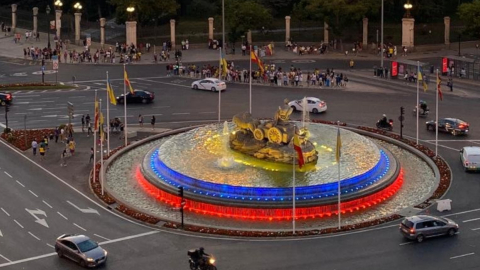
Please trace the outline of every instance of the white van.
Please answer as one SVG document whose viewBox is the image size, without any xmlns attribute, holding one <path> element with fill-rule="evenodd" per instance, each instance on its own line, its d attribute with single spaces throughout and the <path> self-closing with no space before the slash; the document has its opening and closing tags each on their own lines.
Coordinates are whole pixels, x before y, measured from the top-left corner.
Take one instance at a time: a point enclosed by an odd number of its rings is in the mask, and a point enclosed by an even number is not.
<svg viewBox="0 0 480 270">
<path fill-rule="evenodd" d="M 468 146 L 467 147 L 463 147 L 460 151 L 460 157 L 462 164 L 464 167 L 465 171 L 479 171 L 480 169 L 480 147 Z"/>
</svg>

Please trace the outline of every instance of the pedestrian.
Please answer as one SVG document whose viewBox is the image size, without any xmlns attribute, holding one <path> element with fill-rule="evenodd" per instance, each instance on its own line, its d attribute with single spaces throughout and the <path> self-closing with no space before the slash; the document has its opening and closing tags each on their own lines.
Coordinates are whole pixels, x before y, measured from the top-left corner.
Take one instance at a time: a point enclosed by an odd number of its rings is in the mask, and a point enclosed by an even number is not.
<svg viewBox="0 0 480 270">
<path fill-rule="evenodd" d="M 449 87 L 451 92 L 453 92 L 453 79 L 451 78 L 449 78 L 447 84 L 448 88 Z"/>
<path fill-rule="evenodd" d="M 33 152 L 33 155 L 36 156 L 36 155 L 38 144 L 35 138 L 34 139 L 31 144 Z"/>
<path fill-rule="evenodd" d="M 60 134 L 60 131 L 58 127 L 57 127 L 54 132 L 55 139 L 55 143 L 58 143 L 58 139 Z"/>
<path fill-rule="evenodd" d="M 155 124 L 156 120 L 154 115 L 152 115 L 151 122 L 152 130 L 154 130 L 155 126 Z"/>
<path fill-rule="evenodd" d="M 92 130 L 92 127 L 90 122 L 88 122 L 87 125 L 87 137 L 89 137 L 92 132 L 93 134 Z"/>
<path fill-rule="evenodd" d="M 90 124 L 91 119 L 89 114 L 87 114 L 87 117 L 86 115 L 85 119 L 87 126 L 89 122 Z"/>
<path fill-rule="evenodd" d="M 85 124 L 85 115 L 82 115 L 81 121 L 82 127 L 82 132 L 84 132 Z"/>
<path fill-rule="evenodd" d="M 62 152 L 61 155 L 61 162 L 60 166 L 67 166 L 66 159 L 67 152 L 67 148 L 65 147 Z"/>
<path fill-rule="evenodd" d="M 351 69 L 355 68 L 354 67 L 354 63 L 353 59 L 351 59 L 349 64 Z"/>
<path fill-rule="evenodd" d="M 68 147 L 70 151 L 71 156 L 73 156 L 74 155 L 76 143 L 75 142 L 72 137 L 68 144 Z"/>
<path fill-rule="evenodd" d="M 93 161 L 94 157 L 94 149 L 95 148 L 91 147 L 90 152 L 90 156 L 89 163 L 91 163 Z"/>
<path fill-rule="evenodd" d="M 49 140 L 47 136 L 44 136 L 43 140 L 46 150 L 50 149 L 49 148 L 48 146 Z"/>
<path fill-rule="evenodd" d="M 44 160 L 45 153 L 46 151 L 45 147 L 44 142 L 41 142 L 39 147 L 39 151 L 41 158 L 41 160 Z"/>
<path fill-rule="evenodd" d="M 138 119 L 138 120 L 140 127 L 143 127 L 144 118 L 143 117 L 140 113 Z"/>
<path fill-rule="evenodd" d="M 65 132 L 64 128 L 61 128 L 60 131 L 60 139 L 63 143 L 65 140 Z"/>
</svg>

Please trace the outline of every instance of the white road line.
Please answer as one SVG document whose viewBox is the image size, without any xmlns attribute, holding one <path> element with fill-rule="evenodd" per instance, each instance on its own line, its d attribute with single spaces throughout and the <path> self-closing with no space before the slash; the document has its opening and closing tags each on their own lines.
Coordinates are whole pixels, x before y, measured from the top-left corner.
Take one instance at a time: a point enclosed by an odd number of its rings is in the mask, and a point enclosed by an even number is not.
<svg viewBox="0 0 480 270">
<path fill-rule="evenodd" d="M 0 253 L 0 257 L 9 262 L 13 262 L 7 258 L 1 254 Z"/>
<path fill-rule="evenodd" d="M 141 79 L 139 80 L 145 81 L 157 83 L 169 85 L 172 85 L 182 87 L 189 88 L 190 90 L 191 86 L 184 85 L 172 83 L 163 82 L 155 81 L 145 79 Z"/>
<path fill-rule="evenodd" d="M 14 219 L 14 222 L 18 224 L 16 225 L 18 225 L 23 229 L 24 228 L 19 222 Z"/>
<path fill-rule="evenodd" d="M 73 97 L 69 97 L 72 98 L 84 98 L 87 96 L 71 96 Z"/>
<path fill-rule="evenodd" d="M 105 237 L 101 236 L 97 234 L 93 234 L 96 236 L 105 240 L 109 241 L 112 240 Z"/>
<path fill-rule="evenodd" d="M 170 106 L 153 106 L 155 107 L 151 107 L 154 108 L 170 108 Z"/>
<path fill-rule="evenodd" d="M 41 93 L 45 93 L 49 90 L 44 90 L 42 91 L 41 92 Z"/>
<path fill-rule="evenodd" d="M 480 220 L 480 218 L 473 218 L 475 219 L 471 219 L 462 221 L 464 223 L 475 221 Z"/>
<path fill-rule="evenodd" d="M 57 212 L 58 214 L 66 220 L 68 220 L 68 218 L 59 212 Z"/>
<path fill-rule="evenodd" d="M 201 112 L 198 114 L 214 114 L 218 112 L 216 112 Z"/>
<path fill-rule="evenodd" d="M 137 238 L 154 234 L 161 232 L 156 230 L 155 230 L 135 235 L 125 237 L 112 240 L 110 240 L 103 242 L 99 243 L 100 245 L 104 245 L 114 243 L 123 241 Z"/>
<path fill-rule="evenodd" d="M 33 191 L 29 190 L 29 192 L 33 195 L 38 198 L 38 194 L 37 196 Z"/>
<path fill-rule="evenodd" d="M 11 178 L 13 178 L 8 172 L 4 171 L 5 174 Z"/>
<path fill-rule="evenodd" d="M 48 207 L 53 208 L 53 207 L 46 202 L 47 201 L 42 200 L 42 202 L 48 206 Z"/>
<path fill-rule="evenodd" d="M 172 115 L 188 115 L 191 113 L 172 113 Z"/>
<path fill-rule="evenodd" d="M 40 241 L 40 238 L 39 238 L 32 233 L 30 232 L 28 232 L 30 235 Z"/>
<path fill-rule="evenodd" d="M 20 182 L 17 180 L 16 181 L 17 183 L 23 187 L 25 187 L 25 185 L 24 185 Z"/>
<path fill-rule="evenodd" d="M 453 213 L 441 216 L 443 217 L 447 217 L 457 215 L 465 214 L 473 212 L 480 211 L 480 208 L 476 208 L 478 209 L 474 209 L 461 212 Z"/>
<path fill-rule="evenodd" d="M 467 256 L 473 255 L 476 253 L 469 253 L 465 254 L 456 256 L 450 257 L 450 259 L 455 259 Z"/>
<path fill-rule="evenodd" d="M 10 215 L 7 211 L 2 208 L 0 208 L 6 215 L 10 217 Z"/>
<path fill-rule="evenodd" d="M 73 225 L 79 228 L 84 231 L 85 231 L 87 230 L 75 223 L 73 223 Z"/>
<path fill-rule="evenodd" d="M 46 245 L 52 248 L 56 248 L 54 246 L 48 243 Z"/>
<path fill-rule="evenodd" d="M 473 228 L 475 229 L 470 229 L 473 231 L 480 230 L 480 228 Z"/>
<path fill-rule="evenodd" d="M 414 242 L 407 242 L 399 244 L 400 246 L 412 244 Z"/>
</svg>

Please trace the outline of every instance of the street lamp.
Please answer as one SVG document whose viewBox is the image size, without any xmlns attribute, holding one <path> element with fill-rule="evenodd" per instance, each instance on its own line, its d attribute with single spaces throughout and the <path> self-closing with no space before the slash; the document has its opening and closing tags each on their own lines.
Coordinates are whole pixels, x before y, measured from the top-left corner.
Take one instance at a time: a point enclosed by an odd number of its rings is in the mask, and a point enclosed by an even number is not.
<svg viewBox="0 0 480 270">
<path fill-rule="evenodd" d="M 128 18 L 130 20 L 132 20 L 132 14 L 135 10 L 136 9 L 132 6 L 128 6 L 130 7 L 127 7 L 126 11 L 127 11 L 129 15 Z"/>
<path fill-rule="evenodd" d="M 83 8 L 81 4 L 78 2 L 74 5 L 74 9 L 75 8 L 77 12 L 81 12 L 82 7 Z"/>
<path fill-rule="evenodd" d="M 54 3 L 55 8 L 56 10 L 60 10 L 63 5 L 63 2 L 60 0 L 56 0 Z M 55 13 L 55 38 L 58 39 L 57 32 L 57 16 Z"/>
<path fill-rule="evenodd" d="M 50 26 L 49 15 L 51 10 L 49 6 L 50 5 L 47 5 L 46 10 L 48 25 L 47 33 L 48 37 L 48 49 L 51 49 L 50 36 Z"/>
<path fill-rule="evenodd" d="M 406 11 L 405 17 L 408 18 L 412 17 L 411 16 L 410 11 L 411 10 L 413 6 L 408 0 L 407 3 L 404 4 L 404 7 Z"/>
</svg>

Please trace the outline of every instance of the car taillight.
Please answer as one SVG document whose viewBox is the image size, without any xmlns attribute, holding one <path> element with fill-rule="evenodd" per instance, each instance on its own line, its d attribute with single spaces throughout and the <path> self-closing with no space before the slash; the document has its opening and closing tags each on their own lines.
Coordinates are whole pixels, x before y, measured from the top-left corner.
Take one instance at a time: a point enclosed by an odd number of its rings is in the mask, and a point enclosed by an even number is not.
<svg viewBox="0 0 480 270">
<path fill-rule="evenodd" d="M 389 121 L 389 123 L 392 127 L 393 125 L 393 121 Z"/>
<path fill-rule="evenodd" d="M 324 107 L 325 106 L 325 102 L 321 102 L 319 105 L 321 106 L 319 107 Z"/>
<path fill-rule="evenodd" d="M 409 233 L 414 234 L 415 233 L 415 229 L 413 228 L 412 227 L 409 231 Z"/>
<path fill-rule="evenodd" d="M 12 99 L 12 95 L 10 94 L 8 94 L 6 98 L 7 100 L 11 100 Z"/>
<path fill-rule="evenodd" d="M 469 162 L 467 161 L 465 161 L 465 166 L 469 166 Z"/>
<path fill-rule="evenodd" d="M 459 127 L 461 129 L 466 127 L 466 125 L 464 124 L 460 124 Z"/>
</svg>

